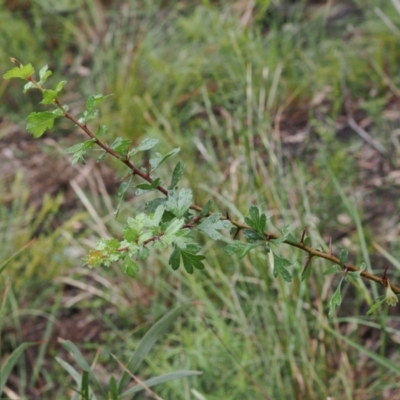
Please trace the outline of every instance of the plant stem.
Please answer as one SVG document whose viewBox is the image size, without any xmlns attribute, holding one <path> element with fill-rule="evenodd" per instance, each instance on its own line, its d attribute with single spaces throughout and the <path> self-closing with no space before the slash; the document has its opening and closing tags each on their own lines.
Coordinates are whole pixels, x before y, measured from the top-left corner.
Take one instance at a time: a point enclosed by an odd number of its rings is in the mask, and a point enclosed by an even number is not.
<svg viewBox="0 0 400 400">
<path fill-rule="evenodd" d="M 144 180 L 151 184 L 154 181 L 149 174 L 144 172 L 132 164 L 130 160 L 123 157 L 108 146 L 95 136 L 86 124 L 80 123 L 73 115 L 66 111 L 64 109 L 58 99 L 54 99 L 54 103 L 64 112 L 64 116 L 71 121 L 87 134 L 92 139 L 94 139 L 96 144 L 109 154 L 123 163 L 132 171 L 133 175 L 138 175 Z M 326 259 L 340 266 L 340 262 L 339 258 L 333 255 L 332 252 L 328 253 L 304 245 L 303 241 L 304 237 L 304 232 L 301 240 L 299 243 L 288 240 L 283 242 L 290 246 L 299 248 L 307 253 L 310 258 L 315 257 Z M 384 286 L 386 286 L 382 278 L 364 270 L 359 274 L 364 278 L 376 282 Z M 229 221 L 240 230 L 247 229 L 251 229 L 251 227 L 246 224 L 226 216 L 221 218 Z M 344 266 L 344 271 L 349 271 L 358 272 L 359 268 L 347 262 Z M 267 241 L 274 239 L 278 239 L 280 236 L 276 234 L 268 232 L 264 232 Z M 156 189 L 164 195 L 168 197 L 168 190 L 160 185 Z M 189 209 L 200 212 L 204 209 L 196 204 L 192 204 Z M 400 287 L 392 284 L 389 285 L 396 294 L 400 294 Z M 195 224 L 188 224 L 184 227 L 192 228 Z M 208 215 L 213 215 L 211 211 Z"/>
</svg>

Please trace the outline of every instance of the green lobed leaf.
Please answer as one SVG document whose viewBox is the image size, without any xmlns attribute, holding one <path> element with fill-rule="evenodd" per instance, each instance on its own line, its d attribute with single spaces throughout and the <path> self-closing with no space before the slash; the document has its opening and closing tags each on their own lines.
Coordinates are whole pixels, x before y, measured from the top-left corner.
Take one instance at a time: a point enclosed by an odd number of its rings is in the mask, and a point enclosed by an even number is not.
<svg viewBox="0 0 400 400">
<path fill-rule="evenodd" d="M 205 256 L 201 255 L 197 255 L 186 251 L 182 249 L 181 250 L 181 255 L 183 262 L 185 270 L 190 274 L 194 273 L 193 272 L 193 267 L 200 270 L 204 269 L 204 265 L 201 261 L 205 260 Z"/>
<path fill-rule="evenodd" d="M 93 250 L 93 249 L 89 251 L 89 252 L 83 259 L 88 266 L 90 268 L 94 268 L 92 267 L 103 265 L 107 258 L 107 255 L 100 250 Z"/>
<path fill-rule="evenodd" d="M 26 93 L 28 90 L 33 89 L 38 89 L 36 85 L 33 82 L 29 81 L 24 85 L 23 93 Z"/>
<path fill-rule="evenodd" d="M 128 156 L 129 157 L 130 157 L 141 151 L 145 151 L 150 149 L 152 148 L 159 143 L 159 140 L 155 138 L 145 138 L 139 145 L 137 148 L 133 148 L 129 151 Z"/>
<path fill-rule="evenodd" d="M 112 96 L 112 94 L 106 95 L 99 94 L 95 95 L 90 95 L 86 103 L 86 110 L 90 112 L 91 111 L 101 102 L 108 98 L 108 97 Z"/>
<path fill-rule="evenodd" d="M 180 160 L 175 167 L 173 172 L 171 182 L 168 188 L 169 190 L 173 190 L 178 183 L 182 177 L 184 172 L 184 165 Z"/>
<path fill-rule="evenodd" d="M 267 218 L 265 214 L 260 214 L 258 207 L 254 206 L 251 206 L 249 210 L 249 216 L 245 217 L 244 220 L 246 224 L 247 224 L 256 231 L 262 235 L 265 230 Z"/>
<path fill-rule="evenodd" d="M 275 239 L 271 239 L 271 243 L 272 242 L 277 245 L 278 244 L 285 242 L 288 239 L 289 235 L 291 236 L 289 232 L 289 225 L 285 225 L 280 231 L 281 235 L 279 238 Z M 293 236 L 292 238 L 294 239 Z"/>
<path fill-rule="evenodd" d="M 347 275 L 355 279 L 359 279 L 361 275 L 361 274 L 366 268 L 366 263 L 364 262 L 362 262 L 358 271 L 349 271 Z"/>
<path fill-rule="evenodd" d="M 180 265 L 181 253 L 179 247 L 175 246 L 174 245 L 174 249 L 169 259 L 168 264 L 172 266 L 170 267 L 174 270 L 176 270 L 178 269 Z"/>
<path fill-rule="evenodd" d="M 137 259 L 143 261 L 145 261 L 149 256 L 150 252 L 148 248 L 143 246 L 141 246 L 137 254 Z"/>
<path fill-rule="evenodd" d="M 100 125 L 99 126 L 97 130 L 96 135 L 97 136 L 101 135 L 107 132 L 108 128 L 106 125 L 102 124 Z"/>
<path fill-rule="evenodd" d="M 135 191 L 135 195 L 139 196 L 148 192 L 156 189 L 160 184 L 160 178 L 155 178 L 152 183 L 145 183 L 136 185 L 135 187 L 137 190 Z"/>
<path fill-rule="evenodd" d="M 286 268 L 287 267 L 291 265 L 293 263 L 286 259 L 279 256 L 273 252 L 271 252 L 269 257 L 272 258 L 273 262 L 273 274 L 276 278 L 279 275 L 281 275 L 283 279 L 287 282 L 291 282 L 292 281 L 292 277 L 290 273 Z"/>
<path fill-rule="evenodd" d="M 159 152 L 155 152 L 150 159 L 149 162 L 151 169 L 151 171 L 155 170 L 159 164 L 162 158 L 162 156 Z"/>
<path fill-rule="evenodd" d="M 200 246 L 193 244 L 188 244 L 186 248 L 180 248 L 175 245 L 172 253 L 169 260 L 169 264 L 173 270 L 179 269 L 181 257 L 185 269 L 189 274 L 193 273 L 194 268 L 201 270 L 205 268 L 203 262 L 205 260 L 205 256 L 196 254 L 201 250 Z"/>
<path fill-rule="evenodd" d="M 123 273 L 133 278 L 134 278 L 139 269 L 138 265 L 133 261 L 130 255 L 127 255 L 124 259 L 123 263 L 121 267 Z"/>
<path fill-rule="evenodd" d="M 239 241 L 235 240 L 233 243 L 225 247 L 224 247 L 223 251 L 228 254 L 231 255 L 236 254 L 239 258 L 240 259 L 244 257 L 248 252 L 257 247 L 265 243 L 265 241 L 261 241 L 252 243 L 246 243 Z"/>
<path fill-rule="evenodd" d="M 97 117 L 99 113 L 99 110 L 94 108 L 98 105 L 98 104 L 110 96 L 111 96 L 111 94 L 106 96 L 99 94 L 97 95 L 93 95 L 89 97 L 86 103 L 86 107 L 83 113 L 81 118 L 78 121 L 81 123 L 85 124 L 89 121 Z"/>
<path fill-rule="evenodd" d="M 157 198 L 150 201 L 145 205 L 145 209 L 150 212 L 155 212 L 158 206 L 162 205 L 164 206 L 167 201 L 167 199 L 165 198 Z"/>
<path fill-rule="evenodd" d="M 54 113 L 46 111 L 47 112 L 38 112 L 40 113 L 33 112 L 27 117 L 28 123 L 26 127 L 27 131 L 33 134 L 35 138 L 41 137 L 46 130 L 52 128 L 54 124 L 54 120 L 60 116 Z"/>
<path fill-rule="evenodd" d="M 175 235 L 174 240 L 173 238 L 173 243 L 180 248 L 185 249 L 188 245 L 188 243 L 193 241 L 193 239 L 191 235 L 191 230 L 188 228 L 181 228 Z"/>
<path fill-rule="evenodd" d="M 120 137 L 117 137 L 111 145 L 110 147 L 116 152 L 122 156 L 126 156 L 128 152 L 128 150 L 132 142 L 132 141 L 128 139 L 124 139 Z"/>
<path fill-rule="evenodd" d="M 24 66 L 23 65 L 14 68 L 8 71 L 3 75 L 3 79 L 19 78 L 25 80 L 31 76 L 36 72 L 31 64 L 28 64 Z"/>
<path fill-rule="evenodd" d="M 48 77 L 52 75 L 52 71 L 50 70 L 48 70 L 48 65 L 46 65 L 40 69 L 39 73 L 39 77 L 40 79 L 39 84 L 42 85 L 45 83 L 48 78 Z"/>
<path fill-rule="evenodd" d="M 63 110 L 59 108 L 54 109 L 52 112 L 56 117 L 61 117 L 65 115 L 64 110 L 67 111 L 68 111 L 69 108 L 68 105 L 63 105 Z"/>
<path fill-rule="evenodd" d="M 129 217 L 127 220 L 127 224 L 124 228 L 123 231 L 123 235 L 124 239 L 131 243 L 133 243 L 137 241 L 140 236 L 143 232 L 144 227 L 145 227 L 148 216 L 144 213 L 140 213 L 134 218 Z"/>
<path fill-rule="evenodd" d="M 166 208 L 162 205 L 158 205 L 155 211 L 151 214 L 147 216 L 146 226 L 152 227 L 157 227 L 159 226 L 163 216 L 165 209 Z"/>
<path fill-rule="evenodd" d="M 111 266 L 114 262 L 118 261 L 125 256 L 125 253 L 119 251 L 120 246 L 120 242 L 115 239 L 106 239 L 102 238 L 99 241 L 95 250 L 91 250 L 88 256 L 84 259 L 88 264 L 91 268 L 97 265 L 102 265 L 107 267 Z"/>
<path fill-rule="evenodd" d="M 86 152 L 89 149 L 93 147 L 96 140 L 94 139 L 90 139 L 90 140 L 74 145 L 64 150 L 65 153 L 73 153 L 73 155 L 71 163 L 73 165 L 79 161 L 83 164 L 85 164 L 85 160 L 83 156 Z"/>
<path fill-rule="evenodd" d="M 173 220 L 167 228 L 164 234 L 164 236 L 171 236 L 175 234 L 181 229 L 185 222 L 183 218 L 179 219 L 177 219 Z"/>
<path fill-rule="evenodd" d="M 149 161 L 151 167 L 151 171 L 155 170 L 156 169 L 162 164 L 170 158 L 176 154 L 180 151 L 180 148 L 175 148 L 165 155 L 163 156 L 159 153 L 155 153 L 154 155 Z"/>
<path fill-rule="evenodd" d="M 65 80 L 61 81 L 57 84 L 57 85 L 55 89 L 56 92 L 59 93 L 67 83 L 67 81 Z"/>
<path fill-rule="evenodd" d="M 43 95 L 43 99 L 41 102 L 41 104 L 52 104 L 56 98 L 58 94 L 58 92 L 54 90 L 43 90 L 42 95 Z"/>
<path fill-rule="evenodd" d="M 328 304 L 329 308 L 329 318 L 332 318 L 335 311 L 336 307 L 340 307 L 341 303 L 342 303 L 341 288 L 342 284 L 344 280 L 344 277 L 342 277 L 337 287 Z"/>
<path fill-rule="evenodd" d="M 192 203 L 192 199 L 193 197 L 191 189 L 180 189 L 179 191 L 173 190 L 168 190 L 168 196 L 167 200 L 165 204 L 166 210 L 169 211 L 177 217 L 179 218 L 183 216 L 187 212 L 189 208 Z"/>
<path fill-rule="evenodd" d="M 359 279 L 361 275 L 361 272 L 364 270 L 361 270 L 357 271 L 349 271 L 347 274 L 347 276 L 351 277 L 355 279 Z"/>
<path fill-rule="evenodd" d="M 223 236 L 217 231 L 223 229 L 230 229 L 233 225 L 227 220 L 221 220 L 222 213 L 215 213 L 206 218 L 198 225 L 198 229 L 202 231 L 212 239 L 215 240 L 220 240 Z"/>
<path fill-rule="evenodd" d="M 95 109 L 90 111 L 86 110 L 84 111 L 82 115 L 83 116 L 78 119 L 78 123 L 85 124 L 91 120 L 95 119 L 99 114 L 99 110 Z"/>
<path fill-rule="evenodd" d="M 97 162 L 101 162 L 102 161 L 106 158 L 108 153 L 105 151 L 103 151 L 99 156 L 97 159 Z"/>
<path fill-rule="evenodd" d="M 251 229 L 243 229 L 243 233 L 246 239 L 249 243 L 252 243 L 261 241 L 265 241 L 266 239 L 264 234 L 261 234 Z"/>
</svg>

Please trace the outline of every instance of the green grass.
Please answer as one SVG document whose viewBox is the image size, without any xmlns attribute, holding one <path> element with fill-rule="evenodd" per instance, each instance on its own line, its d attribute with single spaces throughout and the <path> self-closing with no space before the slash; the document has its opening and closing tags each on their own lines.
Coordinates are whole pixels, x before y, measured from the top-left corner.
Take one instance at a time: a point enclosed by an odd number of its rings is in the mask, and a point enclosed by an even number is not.
<svg viewBox="0 0 400 400">
<path fill-rule="evenodd" d="M 118 9 L 123 3 L 104 9 L 97 3 L 85 0 L 77 10 L 54 12 L 36 2 L 27 18 L 21 11 L 8 12 L 2 4 L 1 36 L 0 64 L 6 71 L 9 55 L 40 67 L 48 62 L 57 77 L 67 76 L 65 100 L 76 114 L 92 92 L 114 93 L 103 107 L 103 122 L 109 126 L 108 140 L 120 135 L 138 141 L 145 135 L 157 136 L 166 152 L 179 145 L 181 160 L 187 165 L 184 186 L 192 188 L 200 205 L 212 198 L 215 209 L 241 219 L 253 203 L 271 216 L 270 231 L 289 223 L 298 238 L 306 225 L 314 247 L 328 250 L 329 236 L 345 231 L 345 238 L 333 243 L 336 254 L 345 246 L 358 266 L 363 260 L 376 274 L 383 270 L 386 260 L 369 258 L 375 241 L 397 258 L 400 248 L 385 230 L 393 216 L 384 214 L 376 223 L 363 222 L 371 204 L 386 208 L 385 192 L 373 187 L 365 188 L 365 176 L 357 160 L 366 147 L 356 134 L 348 130 L 338 136 L 336 123 L 341 120 L 346 92 L 373 122 L 372 135 L 389 149 L 393 161 L 398 156 L 393 133 L 397 123 L 381 114 L 400 82 L 398 71 L 400 40 L 374 11 L 377 6 L 400 28 L 399 16 L 389 2 L 358 1 L 361 10 L 337 21 L 328 18 L 328 6 L 313 9 L 306 5 L 264 7 L 260 0 L 249 21 L 239 9 L 216 3 L 148 2 L 148 6 L 132 0 L 122 14 Z M 266 399 L 379 398 L 383 392 L 398 393 L 398 373 L 388 361 L 399 362 L 397 317 L 384 311 L 370 317 L 364 315 L 373 298 L 383 293 L 383 288 L 362 281 L 345 287 L 342 307 L 335 318 L 329 321 L 327 304 L 340 278 L 321 274 L 330 264 L 314 259 L 309 283 L 299 281 L 305 261 L 304 254 L 285 246 L 278 250 L 293 262 L 293 283 L 289 285 L 273 277 L 266 253 L 255 251 L 240 261 L 224 254 L 221 245 L 203 240 L 208 269 L 190 276 L 183 271 L 171 272 L 167 253 L 154 253 L 134 281 L 123 276 L 118 267 L 91 271 L 81 268 L 83 251 L 96 243 L 101 230 L 117 235 L 125 217 L 141 211 L 149 197 L 133 197 L 124 205 L 117 221 L 99 194 L 83 193 L 95 207 L 100 219 L 81 206 L 75 216 L 60 210 L 61 198 L 46 198 L 39 212 L 30 207 L 22 177 L 17 175 L 13 184 L 4 183 L 4 193 L 11 193 L 13 201 L 0 202 L 3 252 L 0 264 L 36 235 L 38 241 L 15 257 L 1 274 L 1 285 L 5 288 L 2 311 L 2 354 L 7 354 L 25 340 L 26 326 L 37 327 L 37 351 L 22 356 L 14 372 L 18 383 L 8 383 L 23 398 L 30 398 L 32 390 L 40 390 L 40 399 L 70 398 L 72 381 L 54 361 L 54 356 L 68 357 L 50 338 L 59 332 L 56 324 L 69 326 L 64 314 L 78 310 L 82 328 L 71 327 L 63 335 L 84 331 L 77 344 L 90 363 L 99 349 L 96 372 L 105 383 L 110 375 L 122 373 L 110 354 L 125 362 L 151 324 L 175 306 L 191 301 L 195 303 L 151 352 L 138 376 L 143 379 L 180 369 L 202 370 L 202 376 L 179 380 L 152 388 L 163 399 L 198 399 L 198 392 L 207 399 Z M 34 108 L 35 97 L 21 96 L 21 85 L 0 83 L 0 109 L 10 122 L 18 121 L 23 129 L 25 116 Z M 59 129 L 66 135 L 74 128 L 62 122 Z M 348 216 L 350 224 L 341 226 L 339 215 Z M 126 172 L 117 165 L 116 180 Z M 396 281 L 398 264 L 389 270 Z M 392 206 L 398 210 L 397 196 L 391 196 Z M 384 189 L 397 190 L 387 179 Z M 319 105 L 312 100 L 325 93 Z M 99 329 L 91 339 L 90 327 Z M 54 214 L 61 223 L 54 229 Z"/>
</svg>

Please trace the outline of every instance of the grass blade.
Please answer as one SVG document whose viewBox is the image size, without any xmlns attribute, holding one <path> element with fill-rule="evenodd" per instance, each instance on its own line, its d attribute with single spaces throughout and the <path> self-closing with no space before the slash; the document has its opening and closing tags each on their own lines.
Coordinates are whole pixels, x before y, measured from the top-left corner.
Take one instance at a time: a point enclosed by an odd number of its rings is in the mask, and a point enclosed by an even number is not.
<svg viewBox="0 0 400 400">
<path fill-rule="evenodd" d="M 180 371 L 176 371 L 171 373 L 164 374 L 157 377 L 151 378 L 143 382 L 147 387 L 151 387 L 161 383 L 164 383 L 176 379 L 180 379 L 186 377 L 202 375 L 202 371 L 184 370 Z M 138 392 L 145 389 L 141 385 L 137 385 L 127 390 L 120 395 L 123 397 L 128 396 Z"/>
<path fill-rule="evenodd" d="M 176 318 L 186 310 L 191 304 L 188 304 L 174 309 L 168 313 L 153 325 L 143 338 L 136 349 L 128 363 L 127 368 L 130 372 L 134 373 L 138 368 L 151 349 L 158 340 L 163 336 L 170 325 L 174 322 Z M 124 372 L 120 380 L 119 385 L 119 392 L 121 392 L 123 388 L 128 382 L 130 378 L 128 374 Z"/>
<path fill-rule="evenodd" d="M 28 348 L 32 346 L 37 345 L 37 343 L 31 342 L 21 344 L 17 349 L 16 348 L 13 352 L 7 359 L 3 365 L 1 365 L 0 372 L 0 393 L 2 393 L 6 382 L 14 366 L 24 351 Z"/>
</svg>

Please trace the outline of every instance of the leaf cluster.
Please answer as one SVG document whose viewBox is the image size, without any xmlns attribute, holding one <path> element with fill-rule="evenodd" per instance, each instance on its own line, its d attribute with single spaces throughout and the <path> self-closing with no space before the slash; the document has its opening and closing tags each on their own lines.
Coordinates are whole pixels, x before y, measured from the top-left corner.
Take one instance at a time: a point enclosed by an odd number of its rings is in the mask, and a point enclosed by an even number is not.
<svg viewBox="0 0 400 400">
<path fill-rule="evenodd" d="M 214 240 L 222 239 L 221 230 L 230 229 L 233 234 L 243 233 L 245 241 L 233 240 L 223 250 L 228 254 L 243 258 L 253 249 L 261 246 L 267 253 L 274 277 L 280 276 L 287 282 L 291 282 L 293 277 L 288 268 L 294 263 L 280 256 L 277 250 L 282 243 L 302 248 L 309 254 L 308 260 L 301 276 L 302 281 L 308 279 L 311 273 L 310 264 L 314 256 L 330 259 L 336 263 L 335 267 L 328 269 L 326 273 L 345 272 L 329 303 L 329 315 L 333 315 L 335 308 L 341 304 L 341 290 L 342 282 L 349 277 L 357 278 L 363 276 L 383 284 L 383 279 L 347 264 L 348 252 L 342 249 L 339 259 L 311 248 L 309 238 L 305 238 L 305 230 L 299 243 L 291 234 L 287 225 L 282 228 L 279 235 L 266 232 L 268 217 L 253 204 L 249 209 L 249 213 L 244 219 L 244 224 L 211 211 L 212 204 L 210 199 L 203 208 L 193 204 L 193 192 L 189 189 L 179 188 L 178 185 L 184 173 L 184 165 L 179 161 L 174 168 L 169 185 L 165 185 L 161 177 L 157 175 L 157 169 L 181 150 L 176 148 L 163 155 L 158 152 L 151 152 L 158 142 L 157 138 L 146 138 L 135 147 L 130 139 L 117 137 L 111 145 L 104 143 L 101 138 L 108 127 L 100 124 L 95 135 L 86 125 L 99 116 L 98 105 L 111 95 L 94 94 L 88 98 L 82 115 L 77 119 L 69 113 L 67 105 L 61 105 L 59 98 L 61 92 L 67 82 L 63 80 L 48 89 L 44 87 L 52 73 L 46 65 L 39 72 L 39 81 L 34 79 L 35 70 L 31 64 L 23 65 L 16 60 L 12 59 L 18 66 L 5 73 L 4 79 L 16 78 L 26 80 L 24 93 L 33 88 L 42 92 L 41 104 L 54 107 L 52 111 L 33 112 L 28 117 L 27 130 L 37 139 L 48 129 L 52 129 L 57 118 L 66 117 L 87 134 L 90 139 L 67 148 L 65 152 L 72 155 L 72 165 L 78 162 L 85 163 L 85 154 L 97 144 L 104 150 L 98 159 L 99 162 L 109 154 L 124 163 L 130 170 L 128 176 L 120 184 L 115 216 L 119 214 L 125 195 L 129 189 L 134 189 L 136 196 L 153 191 L 161 192 L 165 197 L 152 199 L 146 206 L 146 211 L 133 217 L 129 216 L 122 232 L 122 238 L 101 239 L 85 260 L 90 267 L 101 265 L 109 266 L 115 262 L 121 262 L 121 267 L 124 273 L 133 277 L 138 270 L 137 260 L 145 261 L 150 256 L 149 246 L 159 250 L 172 249 L 169 261 L 171 268 L 175 270 L 182 264 L 188 273 L 204 268 L 205 255 L 200 254 L 202 246 L 191 236 L 191 231 L 196 229 Z M 136 167 L 134 160 L 137 154 L 143 151 L 150 151 L 149 164 L 141 168 Z M 389 304 L 394 304 L 398 301 L 395 293 L 388 290 L 385 301 Z M 134 176 L 139 176 L 145 181 L 135 185 L 133 180 Z M 394 289 L 400 293 L 399 287 Z"/>
</svg>

